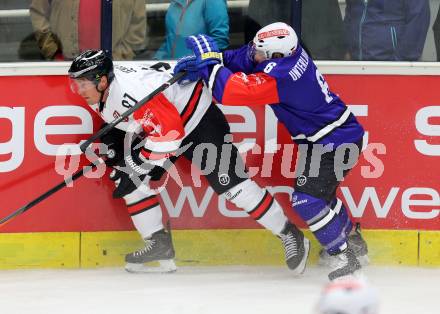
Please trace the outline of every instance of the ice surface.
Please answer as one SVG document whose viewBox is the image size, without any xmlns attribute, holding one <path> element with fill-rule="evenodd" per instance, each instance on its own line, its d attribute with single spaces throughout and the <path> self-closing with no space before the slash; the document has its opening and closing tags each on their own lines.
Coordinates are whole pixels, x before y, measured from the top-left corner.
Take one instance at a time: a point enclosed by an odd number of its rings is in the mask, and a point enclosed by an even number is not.
<svg viewBox="0 0 440 314">
<path fill-rule="evenodd" d="M 6 314 L 41 314 L 59 313 L 128 314 L 132 313 L 219 314 L 293 314 L 312 313 L 314 305 L 318 299 L 321 289 L 326 282 L 326 268 L 310 267 L 302 277 L 294 279 L 286 268 L 276 267 L 182 267 L 174 274 L 129 274 L 121 268 L 113 268 L 90 270 L 17 270 L 0 272 L 0 312 Z M 440 269 L 431 269 L 400 267 L 375 267 L 369 266 L 364 272 L 371 285 L 377 288 L 381 296 L 381 313 L 392 314 L 429 314 L 440 313 Z"/>
</svg>

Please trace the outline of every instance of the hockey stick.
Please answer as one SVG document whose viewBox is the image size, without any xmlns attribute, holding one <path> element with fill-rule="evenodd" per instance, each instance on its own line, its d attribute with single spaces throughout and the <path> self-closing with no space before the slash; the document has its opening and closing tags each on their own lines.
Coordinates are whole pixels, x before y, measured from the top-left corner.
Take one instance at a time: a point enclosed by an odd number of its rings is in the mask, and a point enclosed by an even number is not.
<svg viewBox="0 0 440 314">
<path fill-rule="evenodd" d="M 162 92 L 175 83 L 181 79 L 186 73 L 185 71 L 178 73 L 171 78 L 148 95 L 139 101 L 132 107 L 126 111 L 117 118 L 94 134 L 82 144 L 80 146 L 81 151 L 85 152 L 90 145 L 95 141 L 100 138 L 111 130 L 118 124 L 130 115 L 137 110 L 154 97 L 161 92 Z"/>
<path fill-rule="evenodd" d="M 72 182 L 83 176 L 85 174 L 89 172 L 100 164 L 104 163 L 103 159 L 99 158 L 98 160 L 81 169 L 76 172 L 70 177 L 66 179 L 46 192 L 30 202 L 0 220 L 0 227 L 4 226 L 8 222 L 12 220 L 15 217 L 25 212 L 47 198 L 63 188 Z"/>
</svg>

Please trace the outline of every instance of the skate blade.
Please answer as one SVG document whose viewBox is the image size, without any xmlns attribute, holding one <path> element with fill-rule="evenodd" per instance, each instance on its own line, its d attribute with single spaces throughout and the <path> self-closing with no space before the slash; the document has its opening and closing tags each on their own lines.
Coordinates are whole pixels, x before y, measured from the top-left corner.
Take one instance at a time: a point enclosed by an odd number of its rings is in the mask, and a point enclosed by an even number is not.
<svg viewBox="0 0 440 314">
<path fill-rule="evenodd" d="M 303 258 L 299 265 L 294 269 L 290 271 L 293 275 L 294 276 L 299 276 L 303 274 L 305 270 L 309 254 L 310 250 L 310 240 L 309 240 L 306 238 L 304 238 L 304 247 L 305 253 Z"/>
<path fill-rule="evenodd" d="M 126 271 L 132 273 L 171 273 L 176 271 L 177 269 L 174 260 L 170 259 L 172 260 L 159 260 L 159 265 L 157 266 L 153 266 L 144 264 L 130 263 L 126 263 L 125 268 Z"/>
</svg>

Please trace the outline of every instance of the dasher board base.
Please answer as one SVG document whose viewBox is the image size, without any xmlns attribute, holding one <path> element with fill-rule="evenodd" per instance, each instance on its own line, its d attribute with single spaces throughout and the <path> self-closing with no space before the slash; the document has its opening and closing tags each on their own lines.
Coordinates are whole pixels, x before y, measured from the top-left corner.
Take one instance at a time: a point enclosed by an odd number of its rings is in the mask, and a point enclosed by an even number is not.
<svg viewBox="0 0 440 314">
<path fill-rule="evenodd" d="M 124 266 L 124 255 L 143 247 L 143 242 L 136 231 L 118 231 L 116 232 L 59 232 L 37 233 L 1 233 L 0 238 L 0 269 L 57 268 L 87 268 Z M 172 232 L 173 239 L 176 252 L 176 265 L 181 266 L 264 265 L 279 266 L 284 265 L 283 249 L 280 240 L 268 231 L 260 229 L 228 229 L 214 230 L 176 230 Z M 372 265 L 396 265 L 434 267 L 440 267 L 440 231 L 394 230 L 363 230 L 363 235 L 368 244 L 370 261 Z M 308 264 L 317 264 L 320 246 L 311 233 L 306 230 L 305 234 L 311 241 L 311 251 Z"/>
</svg>

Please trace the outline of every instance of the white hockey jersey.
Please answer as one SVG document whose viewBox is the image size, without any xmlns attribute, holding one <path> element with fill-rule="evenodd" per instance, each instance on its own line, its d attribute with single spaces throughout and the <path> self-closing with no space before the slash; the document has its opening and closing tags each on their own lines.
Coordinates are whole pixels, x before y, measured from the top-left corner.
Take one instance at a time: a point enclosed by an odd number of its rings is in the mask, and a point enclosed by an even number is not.
<svg viewBox="0 0 440 314">
<path fill-rule="evenodd" d="M 201 81 L 185 85 L 173 84 L 138 110 L 116 126 L 118 129 L 128 132 L 141 133 L 143 130 L 147 138 L 142 154 L 144 158 L 160 160 L 179 148 L 181 142 L 198 124 L 212 102 L 212 95 Z M 154 69 L 146 65 L 134 64 L 126 64 L 122 65 L 115 65 L 114 70 L 115 78 L 110 84 L 108 96 L 101 111 L 98 103 L 92 106 L 93 110 L 97 112 L 106 123 L 111 122 L 161 85 L 171 78 L 172 74 L 168 71 Z"/>
</svg>

